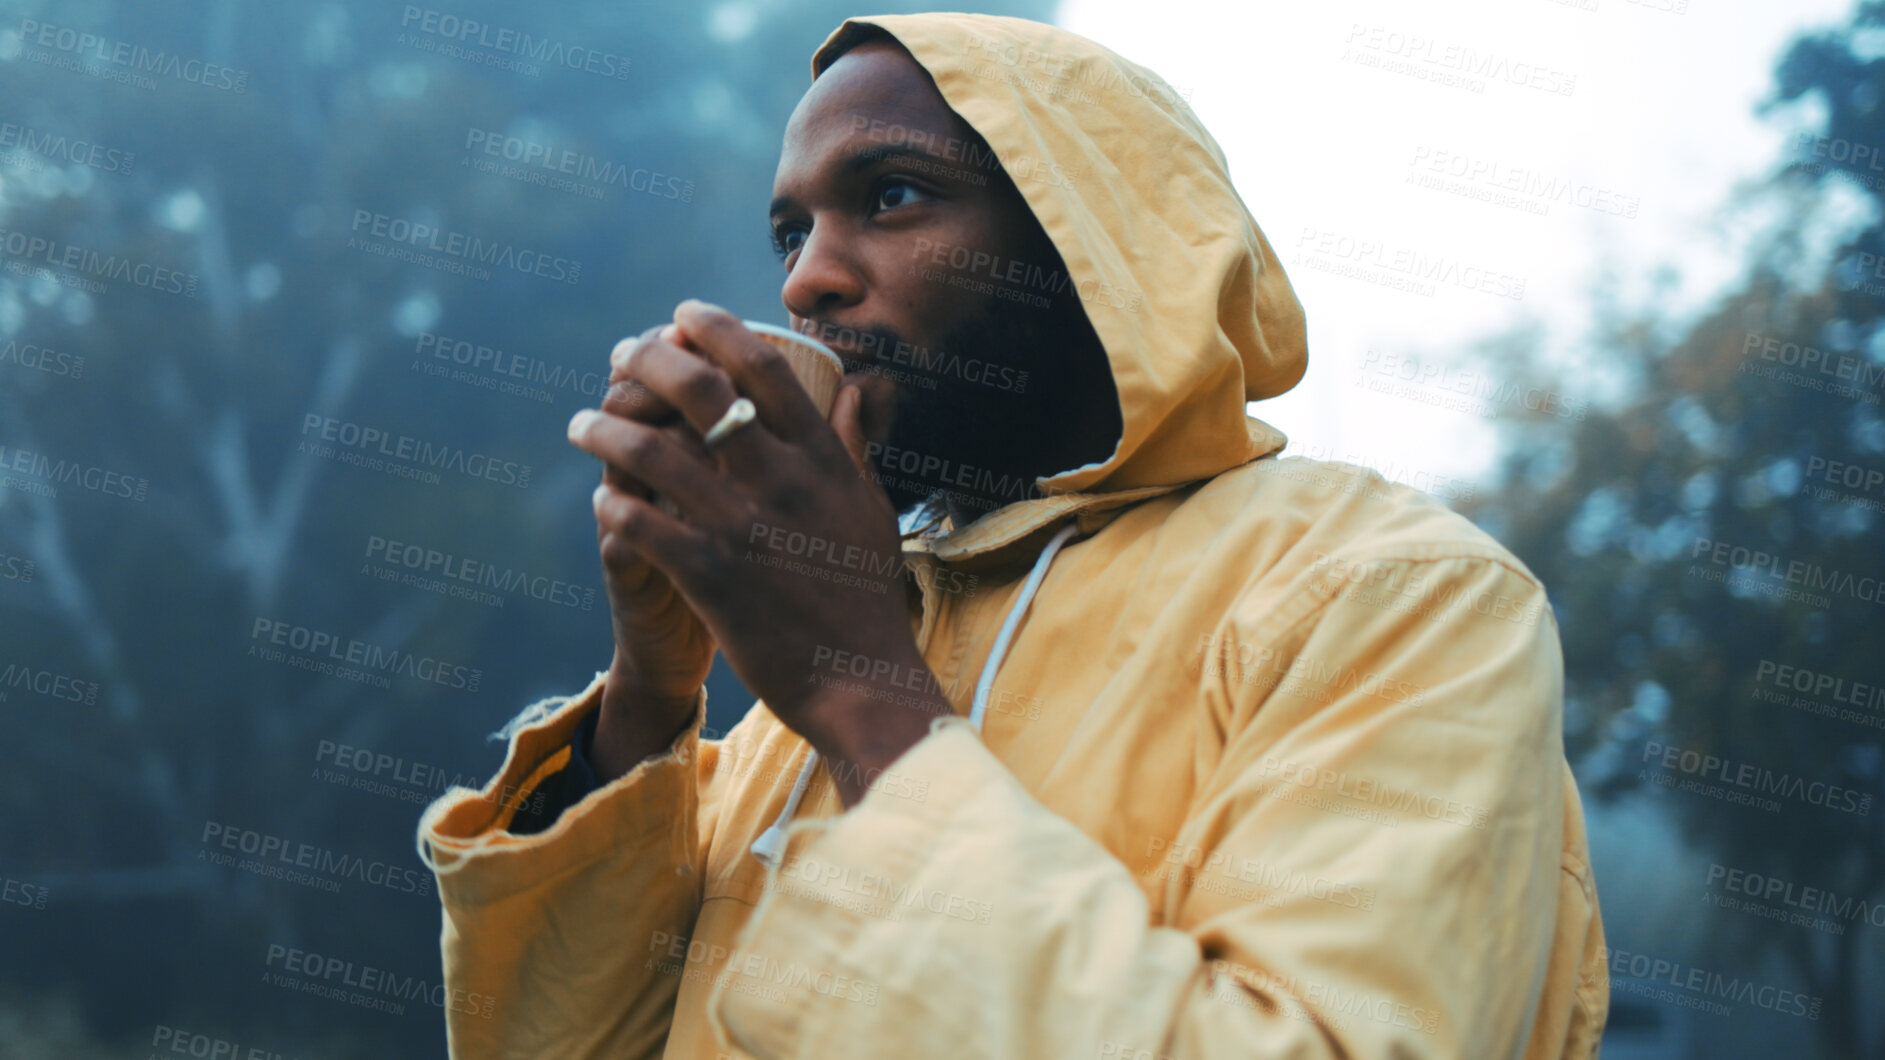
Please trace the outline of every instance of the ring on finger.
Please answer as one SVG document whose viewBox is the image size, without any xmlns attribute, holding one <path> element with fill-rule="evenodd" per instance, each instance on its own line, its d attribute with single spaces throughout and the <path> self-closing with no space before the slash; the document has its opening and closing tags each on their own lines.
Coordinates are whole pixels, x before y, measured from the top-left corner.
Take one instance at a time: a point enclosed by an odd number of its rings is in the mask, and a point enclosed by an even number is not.
<svg viewBox="0 0 1885 1060">
<path fill-rule="evenodd" d="M 733 402 L 719 420 L 709 428 L 703 437 L 703 442 L 710 451 L 718 444 L 756 418 L 756 408 L 750 400 L 741 396 Z"/>
</svg>

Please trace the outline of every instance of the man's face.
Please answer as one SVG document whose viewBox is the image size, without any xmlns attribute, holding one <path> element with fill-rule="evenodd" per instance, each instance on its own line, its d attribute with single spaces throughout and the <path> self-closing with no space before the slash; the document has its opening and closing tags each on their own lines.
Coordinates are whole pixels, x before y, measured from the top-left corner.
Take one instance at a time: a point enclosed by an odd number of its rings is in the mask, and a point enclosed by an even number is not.
<svg viewBox="0 0 1885 1060">
<path fill-rule="evenodd" d="M 944 101 L 925 72 L 900 47 L 872 41 L 846 52 L 815 81 L 788 123 L 775 183 L 770 226 L 788 272 L 781 296 L 795 329 L 826 342 L 845 360 L 846 380 L 862 389 L 862 428 L 880 458 L 911 451 L 952 462 L 954 480 L 903 474 L 886 460 L 872 460 L 899 511 L 947 486 L 957 502 L 982 511 L 1031 494 L 1031 478 L 1075 465 L 1032 467 L 1023 453 L 1054 463 L 1066 445 L 1038 437 L 1047 423 L 1066 436 L 1070 397 L 1077 409 L 1094 382 L 1062 383 L 1069 374 L 1101 376 L 1110 395 L 1110 372 L 1054 246 L 979 137 Z M 1027 477 L 1001 476 L 993 492 L 962 487 L 964 468 L 985 483 L 998 479 L 974 471 L 1024 472 Z M 1090 337 L 1084 373 L 1069 373 L 1069 348 Z M 1020 282 L 993 278 L 996 269 L 1024 277 Z"/>
</svg>

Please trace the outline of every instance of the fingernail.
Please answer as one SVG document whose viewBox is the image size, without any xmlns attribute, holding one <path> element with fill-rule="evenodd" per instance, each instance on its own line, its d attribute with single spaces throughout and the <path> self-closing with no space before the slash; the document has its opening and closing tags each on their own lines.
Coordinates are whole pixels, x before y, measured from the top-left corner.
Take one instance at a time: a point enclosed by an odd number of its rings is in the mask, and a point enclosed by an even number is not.
<svg viewBox="0 0 1885 1060">
<path fill-rule="evenodd" d="M 580 441 L 588 431 L 593 423 L 598 418 L 599 413 L 592 409 L 582 409 L 574 414 L 568 424 L 567 433 L 571 441 Z"/>
<path fill-rule="evenodd" d="M 691 298 L 682 302 L 683 306 L 692 306 L 698 309 L 713 312 L 725 313 L 729 311 L 720 306 L 699 299 Z"/>
<path fill-rule="evenodd" d="M 597 485 L 597 487 L 592 495 L 592 507 L 600 509 L 608 498 L 609 490 L 607 484 Z"/>
<path fill-rule="evenodd" d="M 610 358 L 612 368 L 619 371 L 625 369 L 640 343 L 639 337 L 632 337 L 621 340 L 613 349 Z"/>
</svg>

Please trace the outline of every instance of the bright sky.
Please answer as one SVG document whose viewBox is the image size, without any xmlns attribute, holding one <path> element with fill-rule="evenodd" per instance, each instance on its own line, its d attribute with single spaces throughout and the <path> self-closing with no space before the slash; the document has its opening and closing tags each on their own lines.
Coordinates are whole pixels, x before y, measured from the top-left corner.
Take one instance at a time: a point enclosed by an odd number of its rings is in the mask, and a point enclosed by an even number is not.
<svg viewBox="0 0 1885 1060">
<path fill-rule="evenodd" d="M 1720 231 L 1718 211 L 1735 183 L 1764 173 L 1792 143 L 1788 128 L 1757 120 L 1751 109 L 1769 91 L 1775 59 L 1796 30 L 1843 22 L 1850 0 L 1350 0 L 1329 4 L 1218 0 L 1063 0 L 1058 23 L 1158 72 L 1189 101 L 1224 149 L 1239 191 L 1283 260 L 1308 315 L 1312 367 L 1294 392 L 1252 408 L 1291 436 L 1291 452 L 1364 463 L 1425 489 L 1435 476 L 1476 476 L 1489 467 L 1494 436 L 1461 357 L 1469 343 L 1531 314 L 1547 324 L 1546 354 L 1567 367 L 1551 398 L 1569 414 L 1602 389 L 1578 369 L 1591 282 L 1604 266 L 1617 269 L 1627 301 L 1647 302 L 1648 274 L 1671 264 L 1683 273 L 1678 306 L 1692 309 L 1739 272 L 1741 232 Z M 1490 292 L 1443 279 L 1423 294 L 1381 284 L 1442 261 Z M 1480 91 L 1433 80 L 1476 70 Z M 1520 206 L 1480 202 L 1467 192 L 1510 195 Z M 1341 266 L 1372 266 L 1374 280 L 1334 273 Z M 1524 280 L 1522 301 L 1502 296 L 1510 277 Z M 1436 179 L 1441 189 L 1409 183 L 1410 175 Z M 1290 260 L 1319 246 L 1326 252 L 1296 265 Z"/>
</svg>

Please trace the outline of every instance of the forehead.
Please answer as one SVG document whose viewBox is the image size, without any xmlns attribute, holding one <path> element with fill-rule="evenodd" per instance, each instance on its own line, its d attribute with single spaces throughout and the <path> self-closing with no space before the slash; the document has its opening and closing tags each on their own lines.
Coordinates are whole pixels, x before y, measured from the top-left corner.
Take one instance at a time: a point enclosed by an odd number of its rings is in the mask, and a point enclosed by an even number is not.
<svg viewBox="0 0 1885 1060">
<path fill-rule="evenodd" d="M 806 176 L 850 143 L 886 138 L 884 131 L 894 124 L 910 130 L 964 138 L 975 136 L 970 126 L 949 108 L 926 71 L 897 45 L 872 40 L 845 53 L 820 75 L 796 107 L 784 134 L 778 180 Z"/>
</svg>

